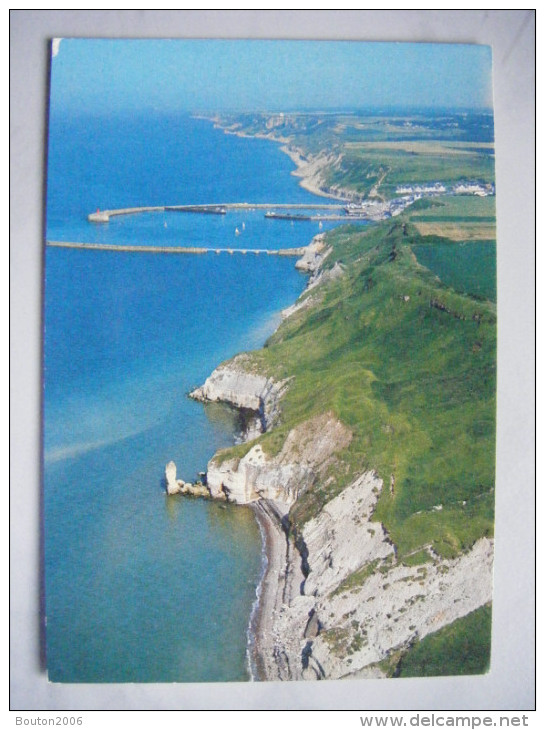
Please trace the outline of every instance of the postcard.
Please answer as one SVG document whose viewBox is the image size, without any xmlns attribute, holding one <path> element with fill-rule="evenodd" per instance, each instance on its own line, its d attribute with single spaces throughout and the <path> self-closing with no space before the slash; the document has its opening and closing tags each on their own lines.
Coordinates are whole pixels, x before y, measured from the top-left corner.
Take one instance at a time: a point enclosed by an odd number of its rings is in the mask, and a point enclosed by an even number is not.
<svg viewBox="0 0 545 730">
<path fill-rule="evenodd" d="M 47 671 L 50 681 L 64 683 L 290 681 L 476 675 L 489 670 L 493 583 L 496 410 L 496 246 L 494 128 L 490 47 L 477 45 L 348 42 L 62 38 L 51 42 L 45 265 L 43 388 L 44 560 Z"/>
</svg>

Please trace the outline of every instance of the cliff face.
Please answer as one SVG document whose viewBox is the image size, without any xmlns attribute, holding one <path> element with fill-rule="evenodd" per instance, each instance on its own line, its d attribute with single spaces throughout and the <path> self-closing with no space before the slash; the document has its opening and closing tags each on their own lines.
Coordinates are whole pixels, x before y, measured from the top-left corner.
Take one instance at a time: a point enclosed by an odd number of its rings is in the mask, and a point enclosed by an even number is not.
<svg viewBox="0 0 545 730">
<path fill-rule="evenodd" d="M 394 651 L 405 650 L 415 641 L 466 615 L 491 600 L 493 547 L 492 540 L 481 538 L 471 551 L 453 560 L 441 560 L 430 553 L 430 561 L 423 565 L 410 567 L 397 563 L 394 548 L 381 524 L 370 520 L 383 483 L 373 473 L 366 472 L 324 507 L 318 517 L 309 521 L 303 529 L 298 543 L 303 552 L 306 578 L 301 587 L 301 593 L 279 606 L 276 614 L 274 638 L 267 650 L 274 655 L 285 654 L 288 659 L 278 670 L 278 679 L 336 679 L 351 676 L 385 676 L 377 664 Z"/>
<path fill-rule="evenodd" d="M 272 457 L 268 456 L 259 443 L 252 447 L 243 458 L 226 460 L 222 462 L 216 457 L 208 463 L 207 482 L 211 495 L 216 498 L 225 495 L 231 501 L 242 505 L 262 498 L 280 503 L 286 513 L 299 496 L 315 482 L 334 461 L 335 453 L 347 446 L 351 438 L 351 432 L 331 414 L 325 414 L 304 422 L 290 431 L 280 452 Z"/>
<path fill-rule="evenodd" d="M 260 616 L 255 627 L 255 663 L 260 679 L 279 680 L 386 676 L 385 662 L 409 649 L 415 642 L 492 601 L 493 540 L 483 537 L 454 559 L 440 558 L 429 546 L 418 549 L 421 564 L 410 565 L 412 553 L 401 561 L 384 525 L 373 517 L 384 484 L 374 471 L 362 470 L 344 489 L 295 530 L 290 524 L 290 509 L 302 495 L 313 488 L 325 490 L 336 470 L 344 469 L 343 454 L 357 436 L 330 411 L 310 417 L 290 428 L 278 452 L 268 454 L 266 442 L 254 441 L 243 456 L 215 455 L 208 464 L 207 487 L 211 496 L 241 504 L 253 504 L 267 538 L 268 568 L 261 587 Z M 200 400 L 222 401 L 255 412 L 258 428 L 246 437 L 249 442 L 278 424 L 282 397 L 290 386 L 289 379 L 281 382 L 256 371 L 249 356 L 241 355 L 218 368 L 191 396 Z M 312 274 L 305 293 L 285 316 L 307 307 L 317 307 L 325 289 L 324 284 L 345 274 L 344 266 L 338 263 L 324 272 L 321 265 L 330 252 L 322 235 L 316 237 L 297 266 Z"/>
<path fill-rule="evenodd" d="M 475 543 L 470 552 L 450 561 L 436 561 L 418 568 L 392 564 L 391 568 L 383 562 L 359 587 L 342 591 L 338 594 L 317 594 L 316 614 L 324 617 L 324 628 L 312 644 L 313 669 L 315 673 L 332 679 L 350 676 L 364 676 L 392 652 L 407 649 L 415 642 L 475 610 L 492 600 L 492 579 L 493 541 L 483 537 Z"/>
<path fill-rule="evenodd" d="M 324 239 L 324 234 L 318 234 L 313 239 L 311 243 L 306 248 L 302 257 L 297 260 L 295 266 L 298 270 L 314 274 L 320 267 L 325 259 L 331 252 L 331 248 L 327 249 L 325 248 Z"/>
<path fill-rule="evenodd" d="M 442 560 L 430 550 L 428 563 L 411 567 L 398 562 L 395 549 L 383 525 L 372 518 L 383 484 L 374 472 L 365 472 L 326 505 L 317 516 L 306 523 L 297 536 L 286 533 L 286 521 L 290 508 L 305 491 L 324 479 L 327 470 L 336 465 L 336 454 L 348 446 L 352 437 L 350 430 L 329 413 L 307 420 L 290 431 L 279 453 L 269 457 L 258 442 L 241 458 L 221 461 L 216 455 L 208 464 L 207 483 L 211 496 L 240 504 L 259 503 L 271 529 L 277 533 L 276 554 L 261 596 L 261 633 L 256 638 L 261 678 L 286 680 L 386 676 L 378 664 L 394 652 L 406 650 L 418 640 L 491 601 L 493 542 L 483 537 L 470 551 L 453 560 Z"/>
<path fill-rule="evenodd" d="M 337 679 L 349 677 L 380 677 L 387 676 L 379 664 L 394 652 L 404 652 L 416 641 L 492 601 L 492 581 L 493 541 L 481 538 L 469 552 L 451 560 L 442 560 L 430 551 L 429 561 L 422 565 L 408 566 L 397 561 L 395 548 L 382 524 L 371 519 L 383 484 L 373 471 L 364 473 L 325 506 L 317 517 L 305 524 L 298 536 L 286 532 L 285 521 L 289 508 L 334 458 L 334 442 L 338 447 L 350 437 L 340 422 L 329 419 L 309 425 L 315 436 L 304 441 L 302 459 L 295 461 L 293 447 L 309 424 L 291 432 L 281 454 L 274 458 L 267 458 L 258 444 L 239 463 L 227 462 L 217 468 L 211 461 L 208 477 L 211 494 L 238 502 L 256 502 L 260 507 L 260 519 L 269 521 L 268 529 L 277 535 L 274 540 L 268 537 L 269 569 L 261 589 L 261 618 L 256 627 L 256 647 L 260 678 L 270 680 Z"/>
<path fill-rule="evenodd" d="M 248 372 L 248 358 L 244 355 L 239 355 L 228 363 L 217 368 L 207 379 L 203 385 L 190 393 L 190 397 L 200 401 L 223 402 L 238 408 L 254 411 L 256 420 L 255 427 L 252 432 L 253 437 L 271 428 L 278 415 L 278 403 L 287 386 L 287 381 L 278 382 L 259 374 Z"/>
</svg>

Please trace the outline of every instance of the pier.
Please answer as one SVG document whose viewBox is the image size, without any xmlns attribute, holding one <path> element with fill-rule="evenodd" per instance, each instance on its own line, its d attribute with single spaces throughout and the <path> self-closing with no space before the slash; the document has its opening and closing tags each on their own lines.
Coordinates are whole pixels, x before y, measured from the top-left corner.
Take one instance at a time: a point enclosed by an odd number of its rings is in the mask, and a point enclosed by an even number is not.
<svg viewBox="0 0 545 730">
<path fill-rule="evenodd" d="M 171 212 L 224 215 L 228 210 L 243 211 L 263 210 L 270 211 L 275 209 L 286 210 L 310 210 L 327 211 L 331 213 L 335 211 L 344 211 L 347 203 L 325 204 L 303 203 L 299 204 L 281 203 L 229 203 L 223 204 L 213 203 L 215 204 L 189 205 L 171 205 L 135 207 L 97 211 L 88 215 L 88 221 L 95 223 L 107 223 L 113 216 L 131 215 L 149 212 Z M 330 218 L 315 215 L 304 218 L 311 220 L 340 219 L 345 217 L 340 215 Z M 300 215 L 293 219 L 303 219 Z M 281 216 L 268 215 L 272 218 Z"/>
<path fill-rule="evenodd" d="M 91 243 L 46 241 L 46 245 L 50 247 L 77 249 L 139 253 L 168 254 L 204 254 L 213 253 L 217 254 L 226 253 L 230 255 L 237 254 L 247 255 L 246 254 L 277 256 L 288 256 L 299 257 L 304 254 L 306 247 L 291 248 L 274 250 L 274 249 L 225 248 L 187 247 L 167 247 L 161 246 L 110 244 Z"/>
</svg>

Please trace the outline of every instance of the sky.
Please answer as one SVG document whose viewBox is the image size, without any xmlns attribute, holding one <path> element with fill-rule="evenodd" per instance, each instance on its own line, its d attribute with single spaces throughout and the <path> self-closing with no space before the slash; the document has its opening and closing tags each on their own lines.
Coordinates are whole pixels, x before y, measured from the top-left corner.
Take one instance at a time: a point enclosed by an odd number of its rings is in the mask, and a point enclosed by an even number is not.
<svg viewBox="0 0 545 730">
<path fill-rule="evenodd" d="M 287 41 L 72 39 L 52 42 L 51 79 L 51 107 L 54 111 L 104 113 L 150 109 L 169 111 L 230 111 L 320 109 L 387 107 L 439 107 L 479 109 L 492 107 L 492 58 L 489 46 L 454 44 L 377 43 L 325 41 Z"/>
</svg>

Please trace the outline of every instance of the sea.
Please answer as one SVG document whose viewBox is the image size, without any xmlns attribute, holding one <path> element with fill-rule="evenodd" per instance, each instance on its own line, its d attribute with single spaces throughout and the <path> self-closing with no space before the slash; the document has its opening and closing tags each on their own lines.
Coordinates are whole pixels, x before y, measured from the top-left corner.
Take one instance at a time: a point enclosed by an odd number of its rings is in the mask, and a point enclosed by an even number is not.
<svg viewBox="0 0 545 730">
<path fill-rule="evenodd" d="M 46 247 L 45 264 L 43 388 L 43 480 L 45 607 L 47 671 L 52 682 L 232 682 L 252 679 L 247 653 L 249 624 L 264 563 L 260 532 L 251 508 L 165 494 L 164 473 L 166 462 L 175 460 L 179 477 L 193 482 L 217 450 L 235 443 L 240 427 L 237 413 L 225 405 L 195 403 L 187 396 L 220 363 L 238 352 L 262 347 L 281 320 L 281 310 L 293 303 L 305 287 L 306 277 L 294 268 L 294 258 L 210 253 L 203 255 L 133 253 Z M 112 218 L 108 224 L 89 223 L 87 216 L 98 209 L 229 202 L 282 203 L 328 202 L 301 188 L 291 160 L 272 141 L 227 135 L 208 120 L 181 113 L 152 111 L 108 116 L 60 115 L 52 108 L 49 124 L 46 239 L 52 241 L 218 248 L 276 249 L 302 246 L 333 224 L 266 219 L 263 211 L 230 211 L 224 216 L 174 212 L 143 213 Z"/>
</svg>

